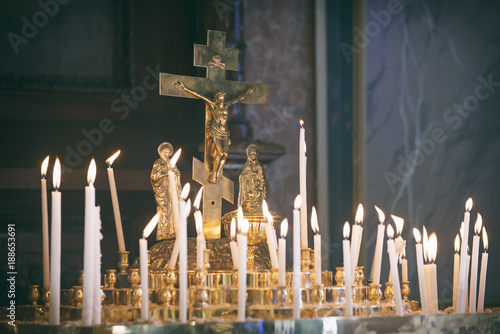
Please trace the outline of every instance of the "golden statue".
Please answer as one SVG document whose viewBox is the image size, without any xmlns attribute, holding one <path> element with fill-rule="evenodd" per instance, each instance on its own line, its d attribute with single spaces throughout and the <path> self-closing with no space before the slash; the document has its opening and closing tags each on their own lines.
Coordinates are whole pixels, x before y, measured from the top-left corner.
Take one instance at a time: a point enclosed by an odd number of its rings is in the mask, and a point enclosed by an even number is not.
<svg viewBox="0 0 500 334">
<path fill-rule="evenodd" d="M 239 192 L 238 205 L 241 206 L 244 211 L 253 211 L 252 208 L 260 208 L 263 201 L 266 199 L 267 183 L 262 166 L 258 159 L 260 153 L 258 147 L 252 143 L 246 150 L 247 160 L 244 165 L 239 177 Z"/>
<path fill-rule="evenodd" d="M 229 136 L 229 132 L 227 124 L 228 116 L 228 108 L 237 103 L 243 100 L 249 95 L 254 92 L 254 88 L 250 87 L 242 94 L 233 99 L 226 101 L 226 92 L 221 90 L 217 91 L 213 94 L 213 100 L 185 86 L 180 80 L 174 84 L 174 88 L 187 93 L 195 97 L 205 101 L 209 113 L 207 113 L 208 117 L 206 121 L 205 138 L 205 152 L 209 160 L 205 162 L 209 171 L 208 182 L 213 184 L 217 184 L 228 155 L 228 149 L 231 142 Z"/>
<path fill-rule="evenodd" d="M 169 161 L 173 153 L 173 146 L 167 142 L 163 142 L 158 146 L 158 151 L 160 158 L 156 160 L 153 166 L 150 179 L 155 195 L 157 211 L 160 215 L 157 227 L 157 240 L 167 239 L 175 237 L 175 224 L 172 209 L 171 195 L 169 189 L 169 182 L 168 173 L 170 169 Z M 181 188 L 180 177 L 180 173 L 177 167 L 175 165 L 173 171 L 174 172 L 176 181 L 177 196 L 180 198 Z"/>
</svg>

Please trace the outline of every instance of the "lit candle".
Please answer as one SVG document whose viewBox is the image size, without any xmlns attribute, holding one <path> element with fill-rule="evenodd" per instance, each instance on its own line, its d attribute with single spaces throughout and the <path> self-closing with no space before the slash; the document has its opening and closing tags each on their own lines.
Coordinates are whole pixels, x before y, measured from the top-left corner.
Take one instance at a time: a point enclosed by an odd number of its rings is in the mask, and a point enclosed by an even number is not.
<svg viewBox="0 0 500 334">
<path fill-rule="evenodd" d="M 311 220 L 311 227 L 314 233 L 314 259 L 315 281 L 315 285 L 321 285 L 322 283 L 321 279 L 322 275 L 321 248 L 321 236 L 319 232 L 319 226 L 317 217 L 317 213 L 315 208 L 313 205 L 312 209 Z"/>
<path fill-rule="evenodd" d="M 180 219 L 179 204 L 177 190 L 177 181 L 173 170 L 181 153 L 181 149 L 179 148 L 170 160 L 169 165 L 168 175 L 169 179 L 169 185 L 172 213 L 174 220 L 174 224 L 176 235 L 176 239 L 172 251 L 170 260 L 167 268 L 173 269 L 175 267 L 179 253 L 180 244 L 179 233 L 178 234 Z"/>
<path fill-rule="evenodd" d="M 266 218 L 267 222 L 265 226 L 266 237 L 270 255 L 272 269 L 278 269 L 278 259 L 276 251 L 277 249 L 276 233 L 273 226 L 274 219 L 268 210 L 267 202 L 263 199 L 262 209 L 263 207 L 263 214 Z"/>
<path fill-rule="evenodd" d="M 466 300 L 465 307 L 466 312 L 469 308 L 469 299 L 466 297 L 468 297 L 469 287 L 469 283 L 470 265 L 471 259 L 469 247 L 467 249 L 466 272 L 466 276 L 465 289 L 465 294 L 466 298 L 464 299 Z"/>
<path fill-rule="evenodd" d="M 400 316 L 404 316 L 404 312 L 402 300 L 399 279 L 396 251 L 393 236 L 394 238 L 394 230 L 390 224 L 387 228 L 387 238 L 388 236 L 387 245 L 387 249 L 389 256 L 391 273 L 392 275 L 391 279 L 392 281 L 394 291 L 396 307 L 396 314 Z"/>
<path fill-rule="evenodd" d="M 416 257 L 418 277 L 420 297 L 422 313 L 424 315 L 428 315 L 428 306 L 426 289 L 426 285 L 424 273 L 423 256 L 423 252 L 420 232 L 415 227 L 413 230 L 414 236 L 416 243 Z"/>
<path fill-rule="evenodd" d="M 459 253 L 460 249 L 460 238 L 458 234 L 457 233 L 455 240 L 455 247 L 454 260 L 453 281 L 453 307 L 456 313 L 457 309 L 457 295 L 458 287 L 459 267 L 460 257 Z"/>
<path fill-rule="evenodd" d="M 408 274 L 406 256 L 406 251 L 405 247 L 407 242 L 401 237 L 404 224 L 404 219 L 394 215 L 390 215 L 395 223 L 396 227 L 396 233 L 397 237 L 395 240 L 395 244 L 396 254 L 401 264 L 402 270 L 402 281 L 408 281 Z"/>
<path fill-rule="evenodd" d="M 116 184 L 113 170 L 112 165 L 115 160 L 121 152 L 119 149 L 118 151 L 106 160 L 109 184 L 112 202 L 114 216 L 119 250 L 121 252 L 125 252 L 126 250 L 123 231 L 120 211 L 118 199 L 117 195 Z"/>
<path fill-rule="evenodd" d="M 196 237 L 197 245 L 197 269 L 205 269 L 203 268 L 204 262 L 204 251 L 206 247 L 206 246 L 203 229 L 203 223 L 201 211 L 197 210 L 194 214 L 197 234 L 197 239 Z"/>
<path fill-rule="evenodd" d="M 156 226 L 160 217 L 158 212 L 150 221 L 144 229 L 142 236 L 139 240 L 140 262 L 140 274 L 142 295 L 141 306 L 141 320 L 145 321 L 149 321 L 149 282 L 148 259 L 148 246 L 147 239 Z"/>
<path fill-rule="evenodd" d="M 238 250 L 239 256 L 241 263 L 238 270 L 238 301 L 237 318 L 240 322 L 245 320 L 246 314 L 246 299 L 247 277 L 247 236 L 249 225 L 248 220 L 244 219 L 238 221 L 238 227 L 239 231 L 238 238 Z M 241 211 L 241 206 L 237 209 Z"/>
<path fill-rule="evenodd" d="M 349 316 L 353 316 L 352 295 L 353 277 L 351 267 L 351 256 L 350 252 L 351 250 L 349 238 L 350 232 L 350 227 L 348 222 L 345 222 L 343 230 L 343 250 L 344 272 L 344 290 L 345 304 L 344 315 Z"/>
<path fill-rule="evenodd" d="M 93 311 L 93 325 L 101 325 L 101 313 L 102 309 L 101 294 L 101 244 L 102 236 L 101 232 L 102 224 L 100 214 L 100 207 L 96 206 L 94 209 L 94 223 L 96 224 L 95 229 L 95 233 L 96 247 L 94 252 L 95 260 L 93 261 L 95 266 L 94 271 L 94 281 L 93 286 L 95 287 L 93 291 L 94 293 L 93 304 L 94 302 Z"/>
<path fill-rule="evenodd" d="M 429 250 L 428 254 L 430 263 L 428 264 L 429 276 L 429 281 L 431 285 L 429 300 L 429 310 L 430 314 L 438 314 L 438 301 L 437 278 L 437 267 L 435 262 L 437 253 L 437 238 L 435 233 L 432 233 L 429 237 Z"/>
<path fill-rule="evenodd" d="M 355 277 L 355 271 L 358 265 L 359 256 L 360 250 L 360 243 L 361 245 L 363 227 L 362 226 L 364 211 L 362 204 L 360 203 L 358 206 L 355 218 L 355 223 L 352 228 L 351 247 L 351 264 L 352 266 L 351 271 L 352 277 Z"/>
<path fill-rule="evenodd" d="M 308 248 L 307 215 L 307 174 L 306 170 L 307 162 L 306 148 L 305 135 L 304 121 L 300 119 L 299 148 L 299 180 L 300 194 L 302 199 L 302 203 L 300 212 L 301 216 L 301 248 Z M 295 235 L 295 229 L 294 232 Z"/>
<path fill-rule="evenodd" d="M 301 306 L 302 302 L 301 295 L 301 230 L 301 217 L 300 213 L 302 201 L 301 195 L 297 195 L 297 196 L 294 202 L 293 219 L 293 297 L 293 316 L 296 320 L 300 319 L 301 315 Z"/>
<path fill-rule="evenodd" d="M 84 272 L 83 289 L 82 312 L 82 323 L 85 327 L 93 324 L 93 310 L 95 293 L 94 292 L 95 268 L 94 261 L 95 263 L 96 234 L 95 230 L 96 226 L 94 219 L 95 215 L 94 211 L 95 205 L 95 191 L 94 184 L 96 176 L 96 167 L 95 160 L 92 159 L 88 169 L 87 180 L 88 185 L 85 188 L 85 205 L 84 228 Z"/>
<path fill-rule="evenodd" d="M 371 276 L 373 283 L 377 285 L 380 284 L 380 279 L 382 256 L 383 244 L 385 228 L 384 221 L 385 223 L 385 215 L 383 211 L 376 206 L 375 207 L 378 214 L 379 222 L 377 232 L 377 236 L 375 249 L 373 261 L 372 265 Z"/>
<path fill-rule="evenodd" d="M 482 227 L 482 217 L 478 212 L 476 222 L 474 227 L 474 231 L 472 253 L 472 260 L 470 280 L 470 288 L 469 313 L 476 313 L 476 299 L 477 281 L 477 277 L 479 256 L 479 252 L 480 234 Z"/>
<path fill-rule="evenodd" d="M 187 268 L 188 256 L 187 233 L 187 217 L 189 213 L 190 207 L 186 207 L 186 200 L 189 194 L 190 188 L 190 184 L 186 183 L 181 192 L 181 201 L 179 209 L 180 213 L 180 220 L 177 238 L 180 240 L 179 246 L 179 319 L 181 323 L 187 323 L 187 299 L 188 281 Z"/>
<path fill-rule="evenodd" d="M 483 226 L 483 243 L 484 251 L 482 255 L 481 265 L 481 269 L 479 285 L 478 301 L 477 312 L 482 313 L 484 309 L 484 300 L 486 284 L 487 265 L 488 261 L 488 239 L 486 231 Z"/>
<path fill-rule="evenodd" d="M 466 203 L 466 210 L 464 216 L 464 226 L 461 245 L 460 260 L 459 275 L 458 294 L 458 298 L 457 313 L 461 314 L 465 312 L 466 298 L 466 265 L 467 253 L 469 230 L 470 214 L 473 204 L 472 198 L 469 198 Z"/>
<path fill-rule="evenodd" d="M 41 166 L 41 200 L 42 222 L 42 248 L 43 270 L 43 288 L 49 288 L 50 281 L 49 252 L 49 238 L 48 215 L 47 192 L 46 178 L 46 174 L 48 166 L 49 160 L 49 155 L 44 160 Z"/>
<path fill-rule="evenodd" d="M 407 249 L 403 248 L 402 261 L 401 259 L 402 281 L 404 282 L 408 282 L 408 267 L 406 255 L 406 250 Z"/>
<path fill-rule="evenodd" d="M 230 245 L 231 250 L 233 265 L 233 270 L 237 270 L 238 268 L 238 252 L 236 240 L 236 222 L 234 218 L 232 218 L 230 228 L 230 238 L 231 236 Z"/>
<path fill-rule="evenodd" d="M 50 281 L 50 285 L 49 323 L 52 325 L 58 325 L 60 322 L 60 290 L 61 268 L 61 193 L 59 190 L 60 186 L 61 170 L 59 158 L 56 159 L 53 171 L 53 187 L 54 189 L 51 194 L 51 238 Z"/>
<path fill-rule="evenodd" d="M 286 274 L 286 237 L 288 230 L 288 222 L 286 218 L 282 221 L 281 226 L 281 237 L 279 240 L 279 266 L 278 279 L 278 283 L 280 287 L 284 287 L 286 284 L 286 278 L 285 280 Z"/>
</svg>

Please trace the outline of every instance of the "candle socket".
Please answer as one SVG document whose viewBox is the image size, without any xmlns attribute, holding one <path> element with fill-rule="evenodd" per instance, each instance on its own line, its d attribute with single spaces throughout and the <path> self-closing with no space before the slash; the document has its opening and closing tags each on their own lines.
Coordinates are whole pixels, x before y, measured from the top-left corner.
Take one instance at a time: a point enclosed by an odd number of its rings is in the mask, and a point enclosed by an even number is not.
<svg viewBox="0 0 500 334">
<path fill-rule="evenodd" d="M 276 291 L 276 301 L 277 305 L 284 306 L 285 306 L 288 298 L 288 291 L 286 286 L 282 286 L 284 287 L 278 287 Z"/>
<path fill-rule="evenodd" d="M 382 293 L 381 289 L 382 285 L 381 284 L 377 284 L 371 283 L 370 286 L 369 297 L 371 304 L 375 304 L 373 305 L 379 304 L 382 297 Z"/>
<path fill-rule="evenodd" d="M 174 268 L 168 268 L 166 272 L 165 280 L 166 284 L 169 289 L 173 289 L 176 284 L 178 283 L 177 281 L 178 279 L 177 274 Z"/>
<path fill-rule="evenodd" d="M 106 272 L 104 279 L 105 279 L 105 288 L 111 289 L 115 289 L 115 285 L 117 281 L 116 270 L 114 269 L 107 269 Z"/>
<path fill-rule="evenodd" d="M 37 306 L 37 302 L 40 296 L 39 287 L 39 285 L 30 285 L 29 295 L 28 298 L 32 306 Z"/>
<path fill-rule="evenodd" d="M 73 286 L 72 293 L 72 305 L 76 307 L 80 307 L 82 306 L 83 296 L 83 289 L 81 285 L 76 285 L 78 286 Z"/>
<path fill-rule="evenodd" d="M 129 274 L 128 279 L 127 279 L 133 289 L 138 287 L 140 282 L 140 278 L 139 269 L 137 268 L 132 268 L 130 269 L 129 270 Z"/>
<path fill-rule="evenodd" d="M 403 301 L 408 302 L 409 302 L 408 296 L 409 296 L 411 291 L 410 290 L 410 282 L 408 281 L 402 281 L 401 284 L 401 293 Z"/>
<path fill-rule="evenodd" d="M 393 284 L 389 282 L 386 282 L 385 285 L 386 285 L 384 293 L 385 299 L 387 303 L 394 303 L 395 301 L 395 296 L 393 286 Z"/>
<path fill-rule="evenodd" d="M 362 287 L 363 286 L 363 282 L 365 278 L 364 273 L 364 266 L 359 266 L 356 268 L 355 275 L 355 285 Z"/>
<path fill-rule="evenodd" d="M 322 285 L 318 285 L 316 284 L 312 286 L 311 295 L 311 299 L 314 305 L 319 305 L 323 303 L 325 297 L 325 293 Z"/>
<path fill-rule="evenodd" d="M 207 287 L 206 285 L 207 273 L 204 269 L 196 269 L 195 273 L 194 282 L 196 286 L 195 290 L 194 301 L 194 307 L 207 307 L 209 298 Z"/>
<path fill-rule="evenodd" d="M 141 307 L 142 294 L 142 290 L 140 285 L 137 285 L 137 286 L 133 288 L 132 295 L 132 305 L 137 307 Z"/>
<path fill-rule="evenodd" d="M 120 268 L 120 273 L 118 274 L 124 275 L 128 275 L 127 270 L 129 267 L 129 252 L 127 251 L 123 252 L 119 252 L 120 256 L 120 259 L 118 265 L 119 270 Z"/>
<path fill-rule="evenodd" d="M 311 251 L 313 251 L 309 248 L 302 248 L 301 251 L 301 271 L 304 272 L 309 272 L 311 268 Z"/>
<path fill-rule="evenodd" d="M 344 286 L 345 282 L 345 278 L 344 267 L 336 267 L 336 272 L 334 278 L 336 282 L 336 286 L 340 287 Z"/>
<path fill-rule="evenodd" d="M 279 270 L 274 268 L 271 268 L 271 282 L 270 286 L 273 287 L 277 287 L 278 285 Z"/>
<path fill-rule="evenodd" d="M 50 299 L 50 289 L 48 288 L 42 288 L 41 299 L 41 301 L 45 307 L 49 307 Z"/>
<path fill-rule="evenodd" d="M 158 291 L 156 296 L 157 298 L 157 300 L 156 300 L 160 305 L 165 306 L 170 306 L 172 298 L 172 294 L 170 290 L 166 287 L 164 287 Z"/>
</svg>

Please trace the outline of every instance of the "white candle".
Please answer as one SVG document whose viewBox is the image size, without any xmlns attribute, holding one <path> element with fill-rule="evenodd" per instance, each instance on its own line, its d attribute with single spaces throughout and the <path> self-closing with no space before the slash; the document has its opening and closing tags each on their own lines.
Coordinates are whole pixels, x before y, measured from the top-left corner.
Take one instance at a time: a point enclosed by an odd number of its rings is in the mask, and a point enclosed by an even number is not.
<svg viewBox="0 0 500 334">
<path fill-rule="evenodd" d="M 486 231 L 483 226 L 483 241 L 484 251 L 482 255 L 481 265 L 481 269 L 479 285 L 478 301 L 477 312 L 482 313 L 484 309 L 484 300 L 486 285 L 487 264 L 488 262 L 488 239 Z"/>
<path fill-rule="evenodd" d="M 313 205 L 312 209 L 311 220 L 311 227 L 314 233 L 314 259 L 315 281 L 315 285 L 322 285 L 322 279 L 321 281 L 322 276 L 321 247 L 321 236 L 319 232 L 319 226 L 318 222 L 317 213 L 315 208 Z"/>
<path fill-rule="evenodd" d="M 476 301 L 477 281 L 477 277 L 479 256 L 479 252 L 480 234 L 482 227 L 482 217 L 478 212 L 477 216 L 477 220 L 475 224 L 474 231 L 473 243 L 472 252 L 472 260 L 470 280 L 470 288 L 469 313 L 476 313 Z"/>
<path fill-rule="evenodd" d="M 298 195 L 294 201 L 293 220 L 293 297 L 293 318 L 297 320 L 301 318 L 301 306 L 302 302 L 301 295 L 301 229 L 301 217 L 300 213 L 301 207 L 302 202 L 301 195 Z"/>
<path fill-rule="evenodd" d="M 59 190 L 61 171 L 59 159 L 57 157 L 56 160 L 53 172 L 53 184 L 54 190 L 51 194 L 52 199 L 51 206 L 51 244 L 50 277 L 50 302 L 49 323 L 52 325 L 58 325 L 60 322 L 60 290 L 61 268 L 61 194 Z"/>
<path fill-rule="evenodd" d="M 282 221 L 281 226 L 281 237 L 279 240 L 279 265 L 278 280 L 278 284 L 281 288 L 282 287 L 286 286 L 286 237 L 288 230 L 288 222 L 286 218 Z"/>
<path fill-rule="evenodd" d="M 307 163 L 306 151 L 305 132 L 304 124 L 303 120 L 300 120 L 299 147 L 299 180 L 300 194 L 302 199 L 302 203 L 300 212 L 301 218 L 301 248 L 308 248 L 307 215 L 307 173 L 306 169 Z M 295 229 L 294 232 L 295 235 Z"/>
<path fill-rule="evenodd" d="M 93 300 L 94 304 L 93 309 L 93 325 L 100 325 L 101 323 L 102 304 L 101 299 L 101 257 L 102 259 L 101 251 L 101 247 L 102 233 L 101 235 L 102 224 L 100 214 L 100 207 L 96 206 L 94 209 L 94 213 L 95 233 L 96 247 L 94 253 L 95 258 L 94 263 L 95 267 L 94 272 L 94 296 Z"/>
<path fill-rule="evenodd" d="M 437 238 L 435 233 L 432 233 L 429 238 L 429 248 L 428 255 L 430 263 L 428 265 L 429 279 L 430 287 L 429 306 L 429 310 L 430 314 L 438 314 L 438 301 L 437 278 L 437 266 L 435 263 L 437 252 Z"/>
<path fill-rule="evenodd" d="M 190 207 L 186 207 L 186 200 L 189 194 L 190 188 L 189 183 L 186 183 L 181 192 L 180 215 L 180 220 L 178 233 L 179 245 L 180 245 L 179 250 L 179 319 L 181 323 L 187 323 L 187 303 L 188 281 L 187 268 L 188 256 L 187 233 L 187 217 Z"/>
<path fill-rule="evenodd" d="M 371 278 L 374 284 L 379 285 L 380 283 L 380 279 L 382 256 L 383 245 L 385 226 L 384 224 L 385 220 L 385 215 L 382 210 L 375 206 L 375 208 L 378 214 L 379 222 L 377 232 L 377 236 L 375 250 L 374 255 L 371 272 Z"/>
<path fill-rule="evenodd" d="M 419 287 L 421 306 L 423 316 L 424 315 L 428 315 L 428 306 L 426 288 L 426 284 L 424 271 L 423 258 L 423 253 L 420 233 L 415 227 L 413 230 L 414 236 L 416 243 L 416 256 L 417 268 Z"/>
<path fill-rule="evenodd" d="M 160 217 L 158 212 L 150 221 L 144 229 L 142 236 L 139 240 L 140 262 L 140 274 L 142 295 L 141 306 L 141 320 L 145 321 L 149 321 L 149 282 L 148 259 L 148 246 L 147 239 L 156 226 Z"/>
<path fill-rule="evenodd" d="M 197 239 L 196 237 L 197 245 L 197 269 L 203 269 L 204 261 L 204 251 L 206 248 L 206 244 L 204 236 L 202 215 L 200 210 L 196 210 L 194 214 L 197 234 Z"/>
<path fill-rule="evenodd" d="M 238 236 L 238 249 L 239 257 L 241 261 L 238 271 L 238 299 L 237 318 L 240 322 L 245 320 L 246 314 L 246 299 L 247 277 L 247 234 L 249 226 L 248 220 L 244 219 L 238 222 L 239 233 Z M 239 206 L 239 211 L 241 208 Z"/>
<path fill-rule="evenodd" d="M 49 237 L 48 214 L 47 193 L 46 176 L 49 160 L 49 155 L 44 160 L 41 167 L 41 199 L 42 221 L 42 248 L 43 270 L 43 288 L 49 288 L 50 281 L 50 277 L 49 270 L 50 272 L 49 247 Z"/>
<path fill-rule="evenodd" d="M 458 294 L 458 298 L 457 313 L 461 314 L 465 312 L 466 298 L 466 265 L 467 253 L 469 230 L 470 212 L 474 203 L 470 197 L 466 203 L 466 210 L 464 216 L 464 226 L 461 245 L 460 260 L 459 275 Z"/>
<path fill-rule="evenodd" d="M 402 300 L 400 287 L 396 253 L 394 241 L 393 237 L 395 232 L 390 224 L 387 229 L 387 234 L 388 238 L 387 243 L 387 250 L 389 255 L 390 265 L 392 276 L 392 282 L 394 291 L 396 307 L 396 314 L 400 316 L 404 316 L 404 310 Z"/>
<path fill-rule="evenodd" d="M 349 316 L 353 316 L 352 293 L 353 279 L 351 267 L 351 255 L 350 253 L 351 249 L 349 240 L 350 228 L 349 223 L 345 222 L 343 230 L 343 250 L 344 272 L 344 290 L 345 304 L 344 315 Z"/>
<path fill-rule="evenodd" d="M 453 272 L 453 307 L 456 313 L 457 309 L 457 301 L 459 269 L 460 255 L 459 256 L 460 246 L 460 239 L 458 233 L 455 239 L 454 267 Z"/>
<path fill-rule="evenodd" d="M 469 287 L 469 279 L 470 267 L 471 257 L 468 248 L 467 252 L 466 269 L 466 273 L 465 292 L 465 297 L 466 295 L 465 301 L 466 299 L 465 305 L 465 307 L 466 313 L 469 308 L 469 299 L 466 297 L 468 297 Z"/>
<path fill-rule="evenodd" d="M 170 260 L 167 268 L 173 269 L 175 267 L 179 254 L 180 242 L 178 230 L 179 230 L 180 218 L 180 213 L 177 189 L 177 181 L 173 170 L 181 152 L 180 147 L 172 157 L 169 163 L 169 172 L 168 170 L 170 196 L 172 207 L 172 213 L 174 220 L 174 224 L 176 235 L 176 239 L 172 251 Z"/>
<path fill-rule="evenodd" d="M 404 248 L 403 253 L 403 257 L 401 261 L 402 275 L 402 281 L 404 282 L 408 282 L 408 267 L 405 250 Z"/>
<path fill-rule="evenodd" d="M 117 195 L 116 184 L 114 174 L 112 167 L 113 162 L 117 158 L 121 151 L 119 150 L 106 160 L 109 184 L 112 202 L 116 230 L 119 249 L 120 252 L 125 252 L 126 250 L 123 231 L 120 211 L 118 199 Z"/>
<path fill-rule="evenodd" d="M 358 266 L 359 257 L 362 238 L 363 227 L 362 226 L 364 211 L 362 204 L 360 203 L 357 209 L 355 219 L 355 224 L 352 228 L 353 231 L 351 239 L 351 262 L 352 268 L 351 270 L 354 279 L 356 269 Z"/>
<path fill-rule="evenodd" d="M 397 238 L 395 238 L 395 246 L 397 258 L 398 258 L 402 268 L 401 273 L 402 271 L 402 281 L 408 281 L 408 277 L 407 264 L 405 257 L 406 257 L 406 241 L 401 237 L 404 224 L 404 219 L 394 215 L 390 215 L 395 223 L 396 227 L 396 232 Z"/>
<path fill-rule="evenodd" d="M 85 205 L 84 228 L 84 272 L 83 289 L 82 312 L 82 324 L 85 326 L 89 326 L 93 324 L 93 309 L 95 292 L 94 291 L 95 259 L 96 235 L 95 230 L 96 226 L 94 221 L 95 195 L 95 189 L 93 183 L 95 182 L 96 172 L 96 167 L 94 159 L 92 159 L 88 170 L 87 179 L 88 185 L 85 189 Z"/>
<path fill-rule="evenodd" d="M 236 222 L 234 218 L 232 218 L 230 228 L 230 235 L 231 239 L 230 244 L 231 251 L 233 264 L 233 270 L 237 270 L 238 268 L 238 252 L 236 240 Z"/>
<path fill-rule="evenodd" d="M 264 218 L 265 216 L 267 221 L 265 227 L 266 237 L 270 255 L 272 269 L 278 269 L 279 264 L 278 263 L 278 259 L 276 251 L 277 250 L 276 233 L 274 229 L 273 224 L 274 219 L 268 210 L 267 202 L 264 200 L 262 205 Z"/>
</svg>

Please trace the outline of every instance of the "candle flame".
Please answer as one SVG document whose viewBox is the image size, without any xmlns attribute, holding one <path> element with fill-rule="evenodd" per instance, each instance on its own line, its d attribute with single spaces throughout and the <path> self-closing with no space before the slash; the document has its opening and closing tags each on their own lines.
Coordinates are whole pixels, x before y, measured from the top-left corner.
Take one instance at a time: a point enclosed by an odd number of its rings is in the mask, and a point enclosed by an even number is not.
<svg viewBox="0 0 500 334">
<path fill-rule="evenodd" d="M 89 185 L 94 184 L 96 176 L 96 164 L 94 159 L 91 160 L 88 170 L 87 179 L 88 186 Z"/>
<path fill-rule="evenodd" d="M 234 217 L 233 217 L 231 221 L 230 230 L 230 234 L 231 240 L 235 240 L 236 236 L 236 221 Z"/>
<path fill-rule="evenodd" d="M 288 230 L 288 221 L 286 217 L 282 222 L 281 225 L 281 231 L 280 229 L 281 238 L 286 238 L 286 237 Z"/>
<path fill-rule="evenodd" d="M 300 127 L 303 127 L 304 123 L 304 122 L 301 118 L 299 121 Z"/>
<path fill-rule="evenodd" d="M 383 224 L 385 220 L 385 215 L 383 211 L 379 208 L 376 205 L 375 207 L 376 211 L 377 211 L 380 224 Z"/>
<path fill-rule="evenodd" d="M 237 212 L 237 224 L 239 228 L 240 228 L 240 227 L 243 222 L 243 212 L 241 206 L 239 206 Z"/>
<path fill-rule="evenodd" d="M 487 252 L 488 250 L 488 239 L 486 230 L 484 226 L 483 227 L 483 241 L 484 251 Z"/>
<path fill-rule="evenodd" d="M 198 192 L 194 202 L 193 205 L 195 209 L 195 210 L 199 210 L 201 199 L 204 187 L 202 186 Z"/>
<path fill-rule="evenodd" d="M 387 228 L 387 235 L 389 239 L 392 239 L 394 236 L 394 230 L 392 226 L 392 225 L 389 224 Z"/>
<path fill-rule="evenodd" d="M 391 216 L 395 223 L 396 227 L 396 232 L 399 237 L 401 235 L 404 224 L 404 219 L 400 217 L 393 215 L 391 215 Z"/>
<path fill-rule="evenodd" d="M 312 209 L 311 218 L 311 227 L 314 233 L 317 234 L 319 233 L 319 228 L 317 214 L 315 207 L 313 205 Z"/>
<path fill-rule="evenodd" d="M 299 193 L 296 198 L 294 202 L 294 206 L 295 210 L 297 210 L 301 208 L 302 202 L 301 196 Z"/>
<path fill-rule="evenodd" d="M 428 253 L 427 255 L 428 247 L 428 234 L 426 229 L 424 225 L 423 228 L 423 241 L 422 239 L 424 254 L 424 258 L 425 262 L 429 262 Z"/>
<path fill-rule="evenodd" d="M 160 213 L 158 212 L 150 221 L 144 229 L 143 232 L 143 238 L 148 238 L 149 236 L 156 226 L 160 217 Z"/>
<path fill-rule="evenodd" d="M 239 233 L 242 234 L 246 235 L 248 232 L 249 227 L 249 223 L 248 219 L 243 219 L 243 220 L 239 226 Z"/>
<path fill-rule="evenodd" d="M 459 253 L 460 249 L 460 238 L 458 234 L 457 233 L 454 244 L 455 252 L 455 253 Z"/>
<path fill-rule="evenodd" d="M 472 198 L 469 198 L 466 202 L 465 209 L 466 207 L 466 211 L 470 212 L 473 206 L 473 202 Z"/>
<path fill-rule="evenodd" d="M 42 165 L 41 166 L 41 177 L 42 179 L 46 177 L 47 170 L 48 168 L 49 160 L 49 156 L 47 156 L 43 161 Z"/>
<path fill-rule="evenodd" d="M 434 263 L 436 259 L 437 253 L 437 245 L 438 247 L 437 241 L 437 237 L 435 233 L 432 233 L 429 237 L 429 250 L 428 255 L 430 263 Z"/>
<path fill-rule="evenodd" d="M 358 206 L 357 211 L 355 217 L 355 223 L 361 225 L 363 221 L 364 211 L 363 205 L 360 203 Z"/>
<path fill-rule="evenodd" d="M 170 168 L 174 168 L 180 156 L 182 150 L 180 147 L 172 157 L 170 160 L 169 165 Z"/>
<path fill-rule="evenodd" d="M 413 232 L 415 240 L 417 244 L 421 243 L 421 235 L 418 229 L 417 228 L 413 228 Z"/>
<path fill-rule="evenodd" d="M 53 188 L 57 191 L 60 187 L 61 171 L 61 167 L 60 162 L 58 157 L 56 157 L 56 160 L 54 165 L 53 174 Z"/>
<path fill-rule="evenodd" d="M 189 194 L 190 190 L 190 184 L 188 183 L 186 183 L 182 189 L 181 194 L 181 198 L 182 200 L 186 200 Z"/>
<path fill-rule="evenodd" d="M 475 234 L 478 235 L 480 234 L 482 226 L 482 217 L 480 213 L 477 214 L 477 219 L 474 228 Z"/>
<path fill-rule="evenodd" d="M 106 165 L 107 163 L 108 167 L 112 167 L 111 166 L 115 160 L 120 154 L 121 152 L 121 150 L 119 150 L 111 156 L 106 160 Z"/>
<path fill-rule="evenodd" d="M 344 239 L 348 239 L 350 234 L 350 227 L 349 222 L 346 221 L 343 228 L 343 235 Z"/>
<path fill-rule="evenodd" d="M 199 210 L 194 213 L 196 231 L 198 236 L 203 236 L 203 221 L 201 212 Z"/>
<path fill-rule="evenodd" d="M 191 201 L 192 200 L 188 199 L 185 206 L 185 216 L 188 217 L 191 211 Z"/>
</svg>

